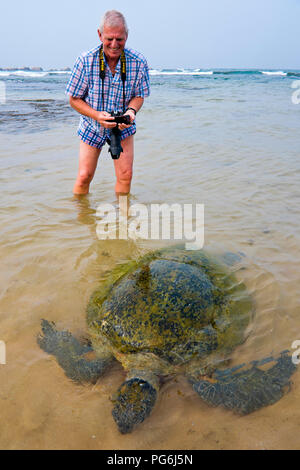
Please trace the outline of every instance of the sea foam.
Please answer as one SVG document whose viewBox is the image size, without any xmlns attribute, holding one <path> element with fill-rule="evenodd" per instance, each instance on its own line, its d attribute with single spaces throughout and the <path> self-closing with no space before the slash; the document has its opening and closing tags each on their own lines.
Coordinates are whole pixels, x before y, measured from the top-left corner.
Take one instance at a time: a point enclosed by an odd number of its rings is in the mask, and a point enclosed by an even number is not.
<svg viewBox="0 0 300 470">
<path fill-rule="evenodd" d="M 171 75 L 187 76 L 208 75 L 213 75 L 214 71 L 201 71 L 200 69 L 190 70 L 183 69 L 165 70 L 150 69 L 149 74 L 153 76 L 160 75 Z"/>
<path fill-rule="evenodd" d="M 270 75 L 270 76 L 274 75 L 281 76 L 286 76 L 287 74 L 286 72 L 280 71 L 261 71 L 262 74 L 266 75 Z"/>
</svg>

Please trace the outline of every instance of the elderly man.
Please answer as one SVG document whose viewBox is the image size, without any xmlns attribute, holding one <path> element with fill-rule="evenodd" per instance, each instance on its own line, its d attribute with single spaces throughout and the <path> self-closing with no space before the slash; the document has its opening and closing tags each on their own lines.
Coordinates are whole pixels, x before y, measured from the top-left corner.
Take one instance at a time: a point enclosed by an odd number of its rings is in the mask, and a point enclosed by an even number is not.
<svg viewBox="0 0 300 470">
<path fill-rule="evenodd" d="M 117 125 L 109 113 L 114 112 L 124 113 L 130 116 L 130 125 L 120 124 L 123 151 L 118 159 L 114 160 L 116 179 L 115 190 L 117 194 L 126 194 L 130 192 L 134 151 L 134 135 L 136 131 L 135 116 L 142 106 L 145 97 L 149 96 L 150 92 L 148 65 L 143 55 L 131 49 L 124 48 L 129 34 L 125 18 L 120 12 L 113 10 L 105 13 L 98 31 L 99 38 L 103 44 L 83 54 L 76 60 L 66 91 L 70 98 L 70 105 L 81 114 L 78 132 L 80 139 L 79 168 L 78 174 L 73 190 L 74 194 L 87 194 L 96 169 L 99 155 L 103 146 L 109 138 L 111 129 Z"/>
</svg>

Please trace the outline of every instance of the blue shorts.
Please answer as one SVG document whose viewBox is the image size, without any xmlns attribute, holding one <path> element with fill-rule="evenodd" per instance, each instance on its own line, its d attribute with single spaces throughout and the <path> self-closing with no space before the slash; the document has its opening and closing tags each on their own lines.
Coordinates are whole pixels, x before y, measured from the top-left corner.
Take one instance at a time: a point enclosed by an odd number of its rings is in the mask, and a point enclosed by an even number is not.
<svg viewBox="0 0 300 470">
<path fill-rule="evenodd" d="M 103 134 L 99 134 L 99 132 L 91 126 L 87 125 L 88 126 L 80 126 L 77 133 L 82 141 L 89 145 L 100 149 L 104 146 L 106 142 L 109 137 L 109 130 L 105 129 Z M 136 133 L 136 125 L 135 123 L 128 128 L 121 131 L 121 141 L 128 137 Z"/>
</svg>

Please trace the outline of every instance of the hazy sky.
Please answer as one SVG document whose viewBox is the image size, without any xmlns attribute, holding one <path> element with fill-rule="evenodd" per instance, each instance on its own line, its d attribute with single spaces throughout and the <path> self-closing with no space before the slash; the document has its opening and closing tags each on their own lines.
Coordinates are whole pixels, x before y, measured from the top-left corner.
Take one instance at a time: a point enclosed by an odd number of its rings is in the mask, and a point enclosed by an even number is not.
<svg viewBox="0 0 300 470">
<path fill-rule="evenodd" d="M 108 9 L 118 9 L 126 16 L 130 31 L 127 45 L 141 52 L 146 56 L 151 67 L 170 67 L 175 66 L 209 68 L 223 67 L 230 68 L 293 68 L 300 69 L 300 0 L 148 0 L 114 0 L 110 1 L 88 0 L 53 0 L 46 2 L 39 0 L 7 0 L 1 4 L 0 15 L 0 67 L 21 66 L 41 66 L 45 68 L 72 66 L 76 58 L 80 53 L 96 46 L 99 42 L 97 30 L 102 14 Z"/>
</svg>

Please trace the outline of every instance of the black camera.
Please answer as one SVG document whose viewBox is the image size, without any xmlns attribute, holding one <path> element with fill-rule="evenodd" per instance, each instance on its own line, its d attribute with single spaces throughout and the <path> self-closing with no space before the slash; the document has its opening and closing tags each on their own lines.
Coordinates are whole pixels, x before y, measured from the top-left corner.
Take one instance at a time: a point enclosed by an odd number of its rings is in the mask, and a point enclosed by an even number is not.
<svg viewBox="0 0 300 470">
<path fill-rule="evenodd" d="M 123 149 L 121 145 L 121 132 L 118 126 L 118 124 L 124 124 L 128 125 L 131 123 L 130 116 L 117 112 L 117 113 L 112 112 L 111 115 L 114 119 L 113 121 L 109 120 L 108 122 L 116 122 L 117 126 L 111 129 L 110 132 L 110 137 L 108 140 L 109 146 L 109 151 L 111 154 L 112 159 L 119 159 L 121 152 L 123 152 Z"/>
</svg>

